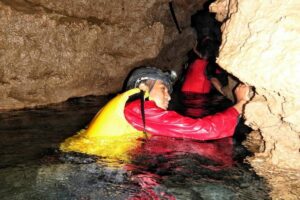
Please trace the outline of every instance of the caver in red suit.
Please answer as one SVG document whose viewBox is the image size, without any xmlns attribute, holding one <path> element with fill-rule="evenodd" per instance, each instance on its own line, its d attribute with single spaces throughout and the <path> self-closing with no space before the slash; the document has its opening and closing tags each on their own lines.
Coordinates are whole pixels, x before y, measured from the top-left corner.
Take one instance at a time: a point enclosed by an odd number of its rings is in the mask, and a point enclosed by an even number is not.
<svg viewBox="0 0 300 200">
<path fill-rule="evenodd" d="M 206 75 L 206 68 L 208 64 L 208 61 L 201 59 L 196 59 L 189 67 L 185 76 L 184 82 L 181 89 L 182 97 L 182 101 L 185 108 L 184 110 L 184 114 L 188 116 L 195 117 L 203 116 L 204 110 L 202 107 L 206 100 L 206 95 L 210 92 L 211 88 L 211 85 L 210 81 Z"/>
<path fill-rule="evenodd" d="M 182 86 L 181 91 L 181 92 L 188 93 L 206 94 L 210 92 L 211 88 L 211 84 L 209 80 L 206 75 L 206 68 L 208 64 L 208 61 L 201 59 L 196 59 L 189 67 L 185 77 L 185 80 Z"/>
<path fill-rule="evenodd" d="M 210 140 L 223 138 L 232 136 L 238 121 L 239 113 L 233 106 L 224 111 L 213 115 L 207 116 L 202 118 L 194 119 L 190 117 L 186 117 L 179 114 L 174 111 L 170 111 L 162 109 L 156 106 L 155 102 L 148 100 L 150 101 L 145 101 L 144 107 L 145 119 L 145 131 L 153 135 L 165 136 L 179 138 L 186 138 L 200 140 Z M 128 123 L 132 125 L 136 129 L 140 131 L 144 130 L 144 129 L 141 111 L 141 100 L 136 100 L 126 104 L 124 111 L 125 117 Z"/>
</svg>

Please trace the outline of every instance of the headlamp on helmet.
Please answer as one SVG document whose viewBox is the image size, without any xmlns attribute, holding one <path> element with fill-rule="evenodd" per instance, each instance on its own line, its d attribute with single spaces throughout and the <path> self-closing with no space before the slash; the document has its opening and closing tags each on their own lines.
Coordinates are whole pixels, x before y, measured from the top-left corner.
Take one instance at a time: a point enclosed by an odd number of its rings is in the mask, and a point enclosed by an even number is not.
<svg viewBox="0 0 300 200">
<path fill-rule="evenodd" d="M 140 83 L 144 81 L 151 80 L 161 80 L 165 85 L 168 89 L 169 93 L 171 93 L 173 88 L 173 84 L 175 81 L 177 77 L 177 75 L 175 71 L 165 72 L 157 68 L 151 67 L 147 67 L 144 66 L 137 68 L 132 71 L 131 75 L 130 75 L 126 85 L 126 89 L 130 89 L 134 88 L 139 87 Z"/>
</svg>

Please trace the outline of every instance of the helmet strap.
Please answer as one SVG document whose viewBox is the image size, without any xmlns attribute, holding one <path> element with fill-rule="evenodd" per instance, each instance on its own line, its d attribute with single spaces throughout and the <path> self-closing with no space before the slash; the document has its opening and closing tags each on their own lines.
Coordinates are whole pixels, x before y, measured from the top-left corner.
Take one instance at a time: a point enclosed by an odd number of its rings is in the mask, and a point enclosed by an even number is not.
<svg viewBox="0 0 300 200">
<path fill-rule="evenodd" d="M 144 110 L 145 106 L 144 108 L 145 96 L 145 92 L 142 90 L 140 90 L 140 98 L 141 102 L 141 106 L 140 110 L 141 108 L 141 113 L 143 124 L 143 132 L 145 136 L 146 139 L 148 139 L 148 136 L 146 132 L 145 116 L 145 108 Z"/>
<path fill-rule="evenodd" d="M 154 86 L 157 80 L 155 80 L 149 79 L 147 82 L 147 84 L 149 88 L 149 93 L 150 93 Z"/>
</svg>

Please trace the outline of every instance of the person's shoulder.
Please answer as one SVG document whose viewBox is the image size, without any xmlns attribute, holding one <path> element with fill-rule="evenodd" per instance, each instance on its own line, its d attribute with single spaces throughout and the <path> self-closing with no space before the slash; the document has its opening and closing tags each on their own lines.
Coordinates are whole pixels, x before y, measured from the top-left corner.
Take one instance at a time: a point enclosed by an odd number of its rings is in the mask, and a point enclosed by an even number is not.
<svg viewBox="0 0 300 200">
<path fill-rule="evenodd" d="M 135 100 L 131 102 L 130 102 L 125 105 L 124 112 L 126 116 L 129 115 L 140 115 L 141 113 L 141 101 L 139 100 Z M 144 104 L 144 111 L 146 115 L 151 115 L 155 114 L 160 113 L 163 111 L 161 108 L 157 107 L 154 101 L 145 101 Z"/>
<path fill-rule="evenodd" d="M 141 106 L 141 100 L 139 99 L 132 101 L 126 104 L 126 109 L 130 108 L 134 109 L 135 108 L 140 108 Z M 145 100 L 147 101 L 144 101 L 144 105 L 145 109 L 148 108 L 153 108 L 157 107 L 154 101 L 149 100 Z"/>
<path fill-rule="evenodd" d="M 195 65 L 207 65 L 209 62 L 207 60 L 199 58 L 198 58 L 192 63 Z"/>
</svg>

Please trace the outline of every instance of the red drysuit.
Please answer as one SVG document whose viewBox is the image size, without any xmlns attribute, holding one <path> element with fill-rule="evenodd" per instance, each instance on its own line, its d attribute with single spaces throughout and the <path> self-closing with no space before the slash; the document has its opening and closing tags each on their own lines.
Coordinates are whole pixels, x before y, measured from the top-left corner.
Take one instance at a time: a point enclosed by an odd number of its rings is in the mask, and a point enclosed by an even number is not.
<svg viewBox="0 0 300 200">
<path fill-rule="evenodd" d="M 208 61 L 200 59 L 196 59 L 189 67 L 183 84 L 181 90 L 181 92 L 185 93 L 189 93 L 206 94 L 210 92 L 211 88 L 211 84 L 209 80 L 206 75 L 206 69 L 208 62 Z"/>
<path fill-rule="evenodd" d="M 232 136 L 236 127 L 238 120 L 239 113 L 232 107 L 222 112 L 202 118 L 195 119 L 188 117 L 183 116 L 173 111 L 164 110 L 156 106 L 155 102 L 151 101 L 145 101 L 144 109 L 145 111 L 145 127 L 147 132 L 153 135 L 167 136 L 171 137 L 180 138 L 186 138 L 198 140 L 210 140 L 223 138 Z M 129 103 L 125 106 L 124 112 L 126 120 L 135 128 L 140 131 L 144 130 L 143 123 L 141 115 L 140 100 L 136 100 Z"/>
<path fill-rule="evenodd" d="M 198 117 L 202 116 L 205 112 L 202 107 L 205 102 L 207 98 L 207 94 L 209 93 L 211 89 L 211 85 L 210 81 L 206 75 L 206 68 L 208 64 L 208 61 L 201 59 L 196 59 L 189 67 L 187 72 L 181 89 L 182 97 L 182 102 L 185 108 L 184 112 L 186 116 L 194 117 Z"/>
</svg>

